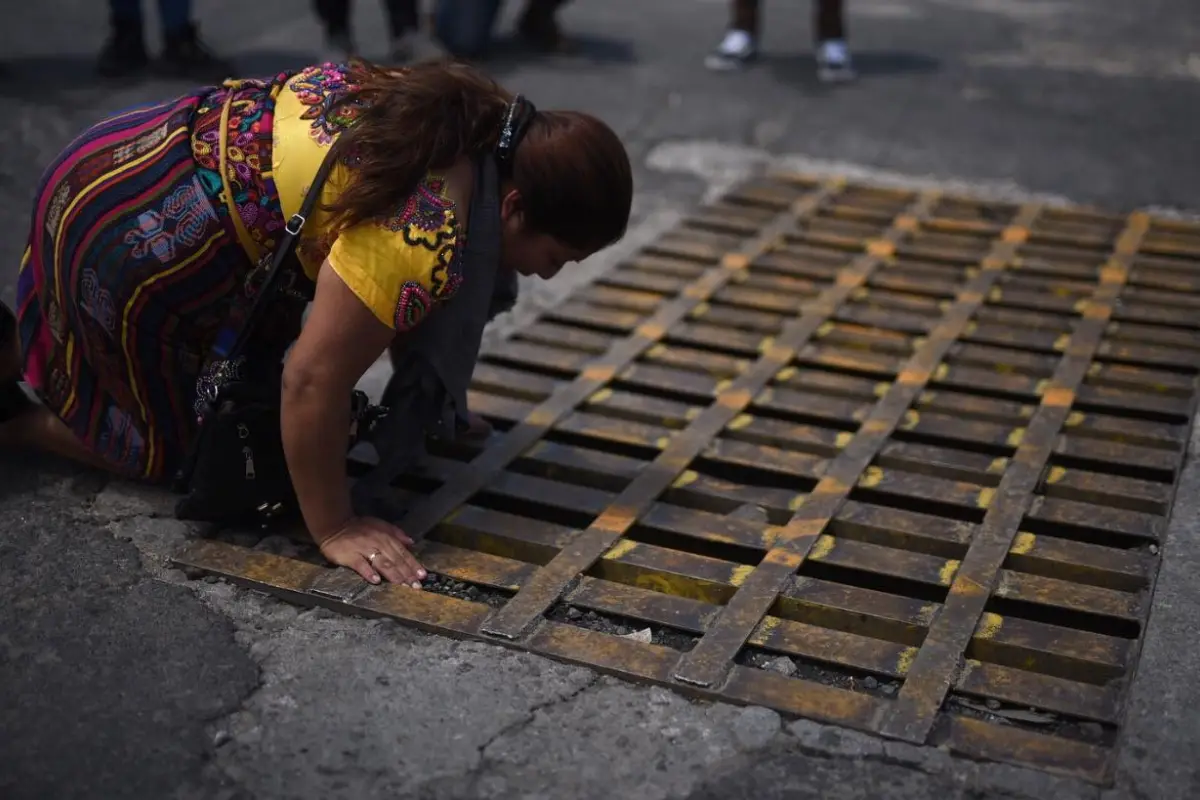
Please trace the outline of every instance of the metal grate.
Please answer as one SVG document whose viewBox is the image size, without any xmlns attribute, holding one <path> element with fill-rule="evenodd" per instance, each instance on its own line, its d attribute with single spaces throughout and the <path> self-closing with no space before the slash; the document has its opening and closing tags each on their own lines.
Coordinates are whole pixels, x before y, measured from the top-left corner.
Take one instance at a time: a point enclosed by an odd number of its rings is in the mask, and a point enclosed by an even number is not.
<svg viewBox="0 0 1200 800">
<path fill-rule="evenodd" d="M 403 523 L 434 576 L 426 592 L 364 585 L 355 575 L 214 540 L 194 543 L 176 561 L 305 602 L 388 616 L 431 630 L 482 638 L 712 698 L 751 703 L 911 741 L 1106 782 L 1157 570 L 1157 560 L 1195 406 L 1200 350 L 1200 227 L 1082 210 L 1016 206 L 783 175 L 744 184 L 480 359 L 471 402 L 501 430 L 488 444 L 440 450 L 395 492 L 411 508 Z"/>
</svg>

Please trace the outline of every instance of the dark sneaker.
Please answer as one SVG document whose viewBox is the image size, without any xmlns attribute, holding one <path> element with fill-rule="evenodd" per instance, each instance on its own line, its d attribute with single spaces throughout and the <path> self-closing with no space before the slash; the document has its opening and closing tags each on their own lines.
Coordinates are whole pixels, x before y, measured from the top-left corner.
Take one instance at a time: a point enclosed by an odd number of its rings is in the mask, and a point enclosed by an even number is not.
<svg viewBox="0 0 1200 800">
<path fill-rule="evenodd" d="M 199 37 L 194 26 L 189 24 L 182 32 L 167 35 L 164 40 L 163 50 L 158 60 L 157 67 L 159 71 L 169 76 L 189 79 L 220 81 L 232 76 L 231 65 L 211 52 Z"/>
<path fill-rule="evenodd" d="M 855 79 L 855 73 L 849 52 L 844 42 L 840 40 L 827 40 L 818 45 L 816 56 L 819 81 L 827 82 L 844 82 Z"/>
<path fill-rule="evenodd" d="M 142 30 L 140 26 L 116 27 L 106 41 L 99 55 L 96 67 L 98 74 L 107 77 L 121 77 L 138 72 L 146 68 L 149 63 L 149 57 L 146 49 Z"/>
<path fill-rule="evenodd" d="M 754 36 L 748 31 L 733 29 L 727 32 L 725 36 L 712 53 L 705 58 L 705 65 L 708 69 L 716 71 L 731 71 L 740 69 L 753 60 L 757 54 L 757 48 Z"/>
<path fill-rule="evenodd" d="M 571 53 L 575 48 L 570 39 L 564 35 L 559 26 L 556 18 L 557 4 L 532 0 L 528 4 L 518 23 L 518 32 L 529 45 L 537 50 L 548 53 Z"/>
</svg>

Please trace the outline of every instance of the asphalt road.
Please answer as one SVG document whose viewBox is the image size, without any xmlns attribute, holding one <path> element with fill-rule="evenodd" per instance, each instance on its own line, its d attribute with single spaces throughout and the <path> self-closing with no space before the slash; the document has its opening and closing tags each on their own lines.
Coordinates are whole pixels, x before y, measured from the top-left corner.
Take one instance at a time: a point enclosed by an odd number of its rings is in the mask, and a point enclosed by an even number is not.
<svg viewBox="0 0 1200 800">
<path fill-rule="evenodd" d="M 892 746 L 755 709 L 693 704 L 665 691 L 636 687 L 526 655 L 296 608 L 216 582 L 190 581 L 164 566 L 163 555 L 193 533 L 159 496 L 52 465 L 7 457 L 0 466 L 0 796 L 11 798 L 595 797 L 660 798 L 1098 797 L 1099 790 L 1019 770 L 959 761 L 939 752 Z M 744 75 L 709 75 L 700 64 L 725 23 L 725 3 L 712 0 L 576 0 L 563 17 L 585 44 L 579 57 L 532 59 L 503 44 L 490 68 L 543 107 L 584 107 L 607 118 L 624 137 L 637 165 L 637 224 L 624 248 L 649 238 L 705 194 L 777 158 L 818 170 L 947 181 L 1015 196 L 1029 191 L 1122 210 L 1140 206 L 1200 209 L 1200 5 L 1188 0 L 851 0 L 849 29 L 863 80 L 831 91 L 813 78 L 806 4 L 768 4 L 764 59 Z M 27 225 L 32 188 L 41 169 L 78 129 L 109 111 L 184 88 L 157 81 L 117 84 L 95 81 L 88 70 L 104 33 L 100 2 L 45 0 L 5 12 L 0 54 L 10 66 L 0 85 L 0 260 L 11 265 L 0 286 L 9 297 Z M 1198 475 L 1188 473 L 1169 546 L 1114 797 L 1195 797 L 1200 724 L 1186 713 L 1200 701 L 1190 658 L 1200 617 Z M 249 75 L 310 62 L 319 50 L 318 28 L 301 1 L 197 2 L 203 33 Z M 523 313 L 556 300 L 623 252 L 618 248 L 562 279 L 532 289 Z M 369 54 L 383 52 L 379 4 L 360 2 L 356 22 Z"/>
</svg>

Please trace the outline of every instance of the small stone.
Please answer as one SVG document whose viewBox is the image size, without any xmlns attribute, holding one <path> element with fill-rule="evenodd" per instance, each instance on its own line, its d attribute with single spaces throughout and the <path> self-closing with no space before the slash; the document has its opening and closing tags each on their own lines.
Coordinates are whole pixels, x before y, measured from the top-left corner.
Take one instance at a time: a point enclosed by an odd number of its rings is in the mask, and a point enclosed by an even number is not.
<svg viewBox="0 0 1200 800">
<path fill-rule="evenodd" d="M 206 575 L 203 579 L 206 583 L 211 584 L 217 584 L 220 580 L 219 576 L 213 575 Z"/>
<path fill-rule="evenodd" d="M 878 688 L 879 684 L 877 680 L 874 677 L 868 676 L 862 682 L 863 687 L 869 690 L 873 690 Z"/>
<path fill-rule="evenodd" d="M 646 628 L 641 630 L 630 633 L 626 633 L 622 632 L 620 635 L 624 638 L 643 643 L 651 643 L 652 639 L 652 632 L 650 628 Z"/>
<path fill-rule="evenodd" d="M 987 708 L 994 711 L 1000 709 L 1001 705 L 999 701 L 990 698 L 986 700 L 986 704 Z"/>
<path fill-rule="evenodd" d="M 780 731 L 782 720 L 779 714 L 772 710 L 761 707 L 747 707 L 742 710 L 733 722 L 732 731 L 738 746 L 745 751 L 757 750 L 766 746 L 776 735 Z"/>
<path fill-rule="evenodd" d="M 218 748 L 229 742 L 232 738 L 229 732 L 223 729 L 216 732 L 213 737 L 213 746 Z"/>
<path fill-rule="evenodd" d="M 1159 547 L 1154 544 L 1149 545 L 1149 552 L 1153 555 L 1157 555 L 1159 551 Z"/>
<path fill-rule="evenodd" d="M 898 686 L 894 683 L 887 683 L 882 686 L 882 690 L 885 694 L 889 696 L 893 695 L 897 692 Z"/>
<path fill-rule="evenodd" d="M 790 657 L 782 656 L 766 663 L 764 668 L 786 676 L 791 676 L 796 673 L 797 667 Z"/>
<path fill-rule="evenodd" d="M 1103 738 L 1104 732 L 1103 727 L 1098 723 L 1089 721 L 1081 723 L 1079 727 L 1082 735 L 1086 738 L 1093 741 L 1097 741 Z"/>
<path fill-rule="evenodd" d="M 567 618 L 573 620 L 579 619 L 583 614 L 578 608 L 574 607 L 569 607 L 566 613 Z"/>
</svg>

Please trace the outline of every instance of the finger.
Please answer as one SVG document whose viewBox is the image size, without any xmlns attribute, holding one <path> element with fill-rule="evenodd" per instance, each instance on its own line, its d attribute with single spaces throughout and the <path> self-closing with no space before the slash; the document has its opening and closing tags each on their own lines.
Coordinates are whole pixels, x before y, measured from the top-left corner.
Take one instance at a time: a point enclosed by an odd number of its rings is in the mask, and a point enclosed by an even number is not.
<svg viewBox="0 0 1200 800">
<path fill-rule="evenodd" d="M 350 563 L 343 565 L 352 569 L 367 581 L 373 584 L 378 584 L 381 580 L 379 575 L 370 562 L 362 554 L 350 559 Z"/>
<path fill-rule="evenodd" d="M 404 582 L 416 588 L 420 588 L 420 582 L 426 575 L 425 571 L 408 550 L 397 542 L 391 541 L 388 551 L 388 556 L 394 565 L 405 574 Z"/>
<path fill-rule="evenodd" d="M 389 534 L 395 539 L 405 546 L 410 547 L 414 545 L 414 541 L 400 528 L 395 526 L 390 526 Z"/>
<path fill-rule="evenodd" d="M 372 564 L 389 582 L 400 585 L 407 585 L 411 583 L 406 571 L 399 566 L 390 554 L 385 553 L 378 556 L 373 560 Z"/>
</svg>

